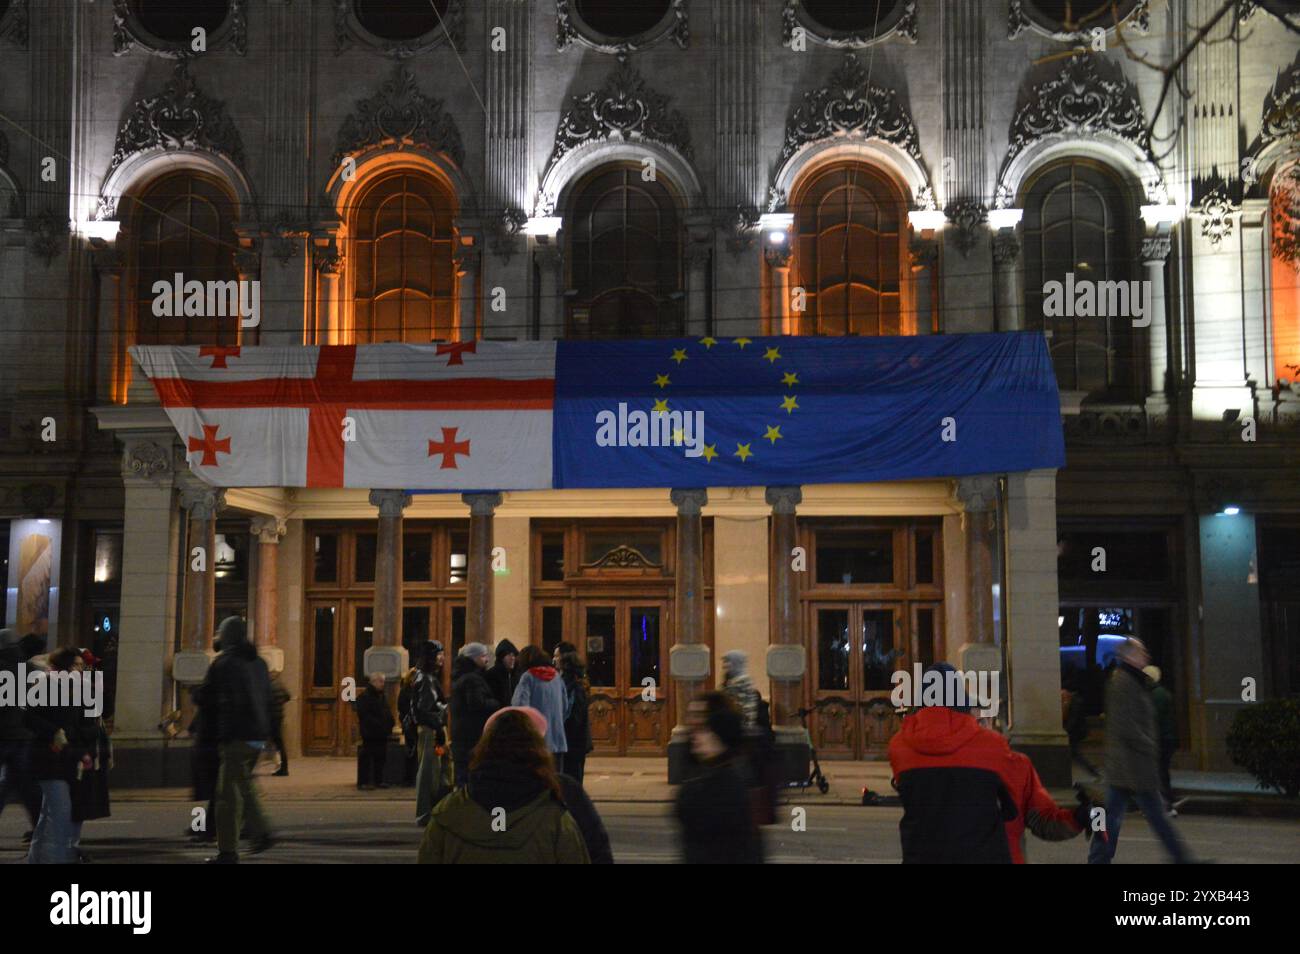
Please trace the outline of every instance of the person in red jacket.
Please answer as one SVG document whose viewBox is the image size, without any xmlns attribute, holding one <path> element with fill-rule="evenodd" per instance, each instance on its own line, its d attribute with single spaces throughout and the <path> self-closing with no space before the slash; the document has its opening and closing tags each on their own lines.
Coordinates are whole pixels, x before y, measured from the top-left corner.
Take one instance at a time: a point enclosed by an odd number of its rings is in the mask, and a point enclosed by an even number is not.
<svg viewBox="0 0 1300 954">
<path fill-rule="evenodd" d="M 1018 817 L 1017 802 L 1003 778 L 1008 768 L 1009 745 L 1000 734 L 980 726 L 963 698 L 944 698 L 945 705 L 928 705 L 905 718 L 901 729 L 889 742 L 889 756 L 894 778 L 904 809 L 900 832 L 904 863 L 1012 863 L 1012 855 L 1005 823 Z M 946 674 L 954 672 L 952 665 L 939 662 L 925 671 Z"/>
<path fill-rule="evenodd" d="M 1039 838 L 1048 841 L 1062 841 L 1075 837 L 1088 826 L 1089 804 L 1083 803 L 1072 809 L 1060 808 L 1044 787 L 1030 759 L 1022 753 L 1008 750 L 1000 773 L 1017 807 L 1017 817 L 1006 821 L 1005 828 L 1013 863 L 1026 864 L 1023 845 L 1026 828 Z"/>
</svg>

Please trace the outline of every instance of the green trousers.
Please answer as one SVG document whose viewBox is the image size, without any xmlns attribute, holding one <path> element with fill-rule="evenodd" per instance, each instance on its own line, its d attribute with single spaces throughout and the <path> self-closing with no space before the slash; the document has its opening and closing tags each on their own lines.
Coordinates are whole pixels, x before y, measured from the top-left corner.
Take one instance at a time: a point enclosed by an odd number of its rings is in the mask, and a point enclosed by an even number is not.
<svg viewBox="0 0 1300 954">
<path fill-rule="evenodd" d="M 253 840 L 268 834 L 268 825 L 252 780 L 253 773 L 260 751 L 245 741 L 220 742 L 219 748 L 220 764 L 217 783 L 216 800 L 218 850 L 223 854 L 237 853 L 241 829 L 246 817 L 248 833 Z"/>
<path fill-rule="evenodd" d="M 416 783 L 417 793 L 417 822 L 423 824 L 427 822 L 432 809 L 451 786 L 451 761 L 449 757 L 439 756 L 436 751 L 437 743 L 437 731 L 421 726 L 418 733 L 418 756 L 419 760 Z"/>
</svg>

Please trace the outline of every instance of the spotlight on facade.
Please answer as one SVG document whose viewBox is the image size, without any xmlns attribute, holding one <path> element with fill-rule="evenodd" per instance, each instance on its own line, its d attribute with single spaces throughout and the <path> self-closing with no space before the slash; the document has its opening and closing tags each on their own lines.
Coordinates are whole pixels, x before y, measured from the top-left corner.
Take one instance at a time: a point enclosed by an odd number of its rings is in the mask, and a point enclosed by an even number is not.
<svg viewBox="0 0 1300 954">
<path fill-rule="evenodd" d="M 1234 516 L 1240 514 L 1240 507 L 1235 505 L 1226 505 L 1219 511 L 1219 515 L 1228 516 Z"/>
<path fill-rule="evenodd" d="M 82 220 L 77 223 L 77 231 L 86 238 L 90 240 L 97 240 L 111 243 L 115 241 L 120 229 L 120 223 L 116 221 L 100 220 Z"/>
<path fill-rule="evenodd" d="M 1140 215 L 1148 229 L 1155 230 L 1162 226 L 1170 227 L 1182 219 L 1183 211 L 1180 206 L 1172 204 L 1165 205 L 1143 205 L 1140 210 Z"/>
<path fill-rule="evenodd" d="M 781 231 L 773 231 L 768 234 L 769 243 L 775 246 L 781 246 L 785 244 L 787 236 L 785 232 Z"/>
<path fill-rule="evenodd" d="M 1019 224 L 1023 216 L 1023 209 L 1012 208 L 988 210 L 987 217 L 989 227 L 995 231 L 1014 228 Z"/>
<path fill-rule="evenodd" d="M 919 232 L 942 230 L 946 221 L 946 214 L 940 210 L 913 210 L 908 213 L 909 224 Z"/>
<path fill-rule="evenodd" d="M 767 232 L 767 238 L 770 245 L 775 246 L 784 246 L 787 241 L 787 233 L 794 223 L 794 213 L 786 213 L 770 212 L 759 215 L 758 226 L 760 230 Z"/>
<path fill-rule="evenodd" d="M 562 217 L 556 216 L 540 216 L 529 218 L 523 229 L 524 234 L 545 238 L 555 238 L 562 226 Z"/>
</svg>

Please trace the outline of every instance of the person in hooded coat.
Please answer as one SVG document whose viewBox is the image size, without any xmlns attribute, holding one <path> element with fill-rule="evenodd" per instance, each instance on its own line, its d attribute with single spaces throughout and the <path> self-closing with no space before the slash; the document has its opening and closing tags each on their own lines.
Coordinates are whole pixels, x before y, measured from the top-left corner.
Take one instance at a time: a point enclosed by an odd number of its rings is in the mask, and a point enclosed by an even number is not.
<svg viewBox="0 0 1300 954">
<path fill-rule="evenodd" d="M 744 717 L 732 699 L 724 692 L 713 691 L 692 702 L 691 756 L 702 769 L 680 787 L 676 805 L 676 814 L 682 830 L 683 861 L 688 864 L 756 864 L 764 861 L 762 836 L 754 821 L 751 797 L 743 764 Z"/>
<path fill-rule="evenodd" d="M 899 829 L 904 863 L 1011 863 L 1010 837 L 1004 824 L 1018 817 L 1017 803 L 1000 773 L 1007 767 L 1010 746 L 1000 734 L 980 726 L 963 698 L 943 698 L 944 705 L 929 705 L 907 716 L 888 745 L 894 785 L 905 809 Z M 956 669 L 946 662 L 927 667 L 922 679 L 934 672 L 943 680 Z"/>
<path fill-rule="evenodd" d="M 32 830 L 36 827 L 41 807 L 41 790 L 31 776 L 31 732 L 28 728 L 23 710 L 16 706 L 0 705 L 0 813 L 3 813 L 11 791 L 17 793 L 28 815 Z M 0 629 L 0 672 L 8 673 L 17 685 L 19 662 L 26 662 L 21 653 L 18 632 L 12 629 Z"/>
<path fill-rule="evenodd" d="M 518 664 L 518 648 L 508 639 L 502 639 L 494 649 L 495 663 L 484 674 L 497 699 L 502 708 L 510 706 L 523 669 Z"/>
<path fill-rule="evenodd" d="M 575 645 L 561 641 L 556 647 L 554 659 L 561 673 L 566 693 L 566 715 L 564 725 L 567 750 L 562 757 L 562 773 L 582 784 L 585 772 L 585 762 L 594 745 L 590 729 L 589 711 L 590 687 L 585 668 Z"/>
<path fill-rule="evenodd" d="M 270 720 L 271 690 L 269 670 L 248 638 L 246 620 L 233 615 L 224 620 L 217 630 L 222 650 L 209 668 L 204 681 L 194 692 L 195 703 L 201 707 L 205 731 L 212 731 L 217 742 L 220 761 L 216 791 L 218 856 L 207 859 L 209 863 L 237 863 L 240 832 L 246 829 L 252 842 L 251 854 L 267 850 L 274 842 L 253 781 L 253 769 L 272 732 Z"/>
<path fill-rule="evenodd" d="M 468 785 L 457 789 L 434 808 L 417 857 L 420 864 L 585 864 L 591 861 L 580 829 L 563 801 L 562 788 L 543 737 L 545 722 L 539 713 L 509 707 L 491 716 L 471 761 Z"/>
<path fill-rule="evenodd" d="M 487 719 L 501 707 L 483 674 L 491 652 L 483 643 L 471 642 L 464 646 L 453 664 L 450 702 L 451 738 L 455 785 L 462 788 L 467 782 L 471 756 L 483 733 Z"/>
<path fill-rule="evenodd" d="M 524 671 L 514 692 L 511 706 L 536 708 L 548 721 L 545 739 L 548 749 L 557 756 L 557 764 L 562 761 L 561 757 L 568 749 L 564 727 L 566 703 L 566 694 L 562 679 L 541 648 L 530 644 L 520 653 L 518 664 Z"/>
</svg>

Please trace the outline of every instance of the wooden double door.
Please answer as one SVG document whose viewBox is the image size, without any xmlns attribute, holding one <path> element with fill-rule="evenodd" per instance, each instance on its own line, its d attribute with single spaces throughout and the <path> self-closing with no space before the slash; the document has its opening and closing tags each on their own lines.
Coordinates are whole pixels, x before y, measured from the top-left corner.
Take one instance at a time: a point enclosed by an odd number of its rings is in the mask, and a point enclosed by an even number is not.
<svg viewBox="0 0 1300 954">
<path fill-rule="evenodd" d="M 817 707 L 809 719 L 810 734 L 820 757 L 860 759 L 887 758 L 887 744 L 902 722 L 890 700 L 893 673 L 898 670 L 910 671 L 915 662 L 926 666 L 935 661 L 935 647 L 941 645 L 942 605 L 936 602 L 882 601 L 878 602 L 816 602 L 808 605 L 807 630 L 812 647 L 811 700 Z"/>
<path fill-rule="evenodd" d="M 356 715 L 350 701 L 365 688 L 364 654 L 373 644 L 374 607 L 372 598 L 310 599 L 304 639 L 306 684 L 303 712 L 303 748 L 305 754 L 353 756 L 359 743 Z M 449 693 L 450 663 L 465 641 L 465 606 L 463 600 L 444 599 L 404 600 L 402 619 L 402 641 L 413 663 L 420 644 L 433 638 L 445 647 L 444 691 Z M 391 682 L 386 689 L 390 704 L 394 703 L 398 686 Z M 351 691 L 345 699 L 345 691 L 350 684 Z"/>
<path fill-rule="evenodd" d="M 671 644 L 671 603 L 662 599 L 584 599 L 576 602 L 578 640 L 574 640 L 586 666 L 591 688 L 589 718 L 596 754 L 664 755 L 672 725 L 668 654 Z"/>
</svg>

